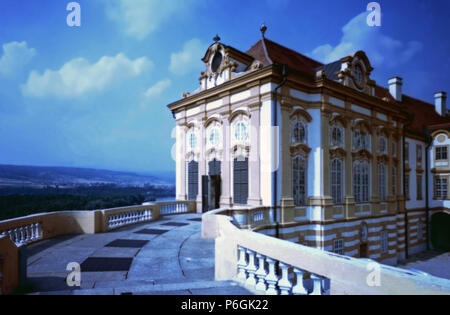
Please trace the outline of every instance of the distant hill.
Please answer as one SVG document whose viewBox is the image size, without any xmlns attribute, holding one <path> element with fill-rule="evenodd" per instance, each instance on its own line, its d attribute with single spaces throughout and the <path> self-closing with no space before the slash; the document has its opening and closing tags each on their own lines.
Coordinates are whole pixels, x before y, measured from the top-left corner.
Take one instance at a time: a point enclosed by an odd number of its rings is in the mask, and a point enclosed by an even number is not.
<svg viewBox="0 0 450 315">
<path fill-rule="evenodd" d="M 130 172 L 123 172 L 97 169 L 83 168 L 61 167 L 22 166 L 13 165 L 0 165 L 0 187 L 23 186 L 31 187 L 60 186 L 65 186 L 70 187 L 77 186 L 105 184 L 114 184 L 120 186 L 136 186 L 153 185 L 157 186 L 164 185 L 174 185 L 174 180 L 169 172 L 160 172 L 156 175 L 150 174 L 142 174 Z"/>
</svg>

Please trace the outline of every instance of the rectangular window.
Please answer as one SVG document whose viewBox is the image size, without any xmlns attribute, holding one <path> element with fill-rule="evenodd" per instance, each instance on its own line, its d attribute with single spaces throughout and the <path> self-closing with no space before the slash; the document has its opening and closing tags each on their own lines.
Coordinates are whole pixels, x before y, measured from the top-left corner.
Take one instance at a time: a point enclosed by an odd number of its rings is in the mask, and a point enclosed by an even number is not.
<svg viewBox="0 0 450 315">
<path fill-rule="evenodd" d="M 439 177 L 435 177 L 434 184 L 434 199 L 438 199 L 442 200 L 447 199 L 448 193 L 448 178 Z"/>
<path fill-rule="evenodd" d="M 333 252 L 340 255 L 344 255 L 344 252 L 343 239 L 337 239 L 335 240 L 334 241 Z"/>
<path fill-rule="evenodd" d="M 393 157 L 397 157 L 397 145 L 395 141 L 393 142 L 392 143 L 392 155 Z"/>
<path fill-rule="evenodd" d="M 332 161 L 331 170 L 331 192 L 334 203 L 337 204 L 342 203 L 342 180 L 343 176 L 342 171 L 342 164 L 343 164 L 341 160 L 336 159 Z"/>
<path fill-rule="evenodd" d="M 382 201 L 386 201 L 386 176 L 385 165 L 381 163 L 378 166 L 378 185 L 380 200 Z"/>
<path fill-rule="evenodd" d="M 394 197 L 396 197 L 397 191 L 397 169 L 394 165 L 392 168 L 392 193 Z"/>
<path fill-rule="evenodd" d="M 405 142 L 404 153 L 404 158 L 406 162 L 409 162 L 409 143 L 407 142 Z"/>
<path fill-rule="evenodd" d="M 436 147 L 435 150 L 435 159 L 436 161 L 443 160 L 447 160 L 448 158 L 448 151 L 446 146 L 441 146 L 443 147 Z"/>
<path fill-rule="evenodd" d="M 405 191 L 404 192 L 407 199 L 410 199 L 409 186 L 410 188 L 410 179 L 409 175 L 405 175 L 405 189 L 404 187 Z"/>
<path fill-rule="evenodd" d="M 423 196 L 422 189 L 423 191 L 422 184 L 422 177 L 421 175 L 417 175 L 416 180 L 417 196 L 417 200 L 423 200 Z"/>
<path fill-rule="evenodd" d="M 306 204 L 306 176 L 307 172 L 306 167 L 306 160 L 302 157 L 298 156 L 293 159 L 292 176 L 292 185 L 294 201 L 295 206 L 301 206 Z"/>
<path fill-rule="evenodd" d="M 421 162 L 422 160 L 422 147 L 421 145 L 417 145 L 416 148 L 416 156 L 417 162 Z"/>
<path fill-rule="evenodd" d="M 381 234 L 381 251 L 383 254 L 388 253 L 388 232 L 386 231 L 382 231 Z"/>
</svg>

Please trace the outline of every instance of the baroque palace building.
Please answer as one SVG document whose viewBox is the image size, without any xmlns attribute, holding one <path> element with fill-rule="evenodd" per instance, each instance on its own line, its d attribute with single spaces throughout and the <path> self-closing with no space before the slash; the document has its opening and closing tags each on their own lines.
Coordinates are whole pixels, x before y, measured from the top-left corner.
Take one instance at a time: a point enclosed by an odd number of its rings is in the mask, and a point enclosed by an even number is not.
<svg viewBox="0 0 450 315">
<path fill-rule="evenodd" d="M 450 175 L 450 119 L 446 118 L 446 92 L 435 93 L 435 105 L 402 94 L 402 79 L 396 76 L 388 81 L 388 88 L 381 87 L 371 78 L 372 66 L 365 52 L 359 51 L 328 64 L 323 64 L 265 38 L 266 29 L 263 25 L 261 39 L 245 53 L 225 44 L 217 37 L 204 56 L 205 70 L 199 78 L 200 86 L 196 91 L 183 93 L 183 98 L 168 105 L 176 121 L 176 195 L 178 200 L 196 200 L 200 212 L 219 208 L 248 209 L 255 207 L 269 207 L 277 215 L 279 237 L 298 243 L 356 257 L 365 257 L 392 264 L 410 254 L 427 249 L 433 215 L 447 212 L 450 205 L 448 184 Z M 273 226 L 260 229 L 261 233 L 274 234 Z"/>
</svg>

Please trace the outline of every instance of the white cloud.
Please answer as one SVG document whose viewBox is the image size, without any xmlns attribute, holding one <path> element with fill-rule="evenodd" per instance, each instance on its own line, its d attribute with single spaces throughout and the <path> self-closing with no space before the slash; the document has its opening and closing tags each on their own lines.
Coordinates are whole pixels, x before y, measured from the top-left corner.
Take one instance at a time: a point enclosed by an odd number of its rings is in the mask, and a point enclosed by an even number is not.
<svg viewBox="0 0 450 315">
<path fill-rule="evenodd" d="M 201 59 L 205 53 L 207 48 L 207 44 L 202 43 L 199 39 L 192 39 L 184 44 L 182 51 L 171 54 L 171 62 L 169 68 L 170 71 L 175 74 L 180 75 L 186 74 L 192 71 L 201 69 L 202 62 Z"/>
<path fill-rule="evenodd" d="M 114 57 L 106 56 L 102 57 L 95 64 L 91 64 L 83 58 L 77 58 L 70 61 L 65 64 L 57 71 L 47 69 L 43 74 L 33 71 L 29 75 L 27 83 L 22 86 L 22 92 L 25 96 L 41 98 L 47 97 L 70 98 L 74 98 L 85 95 L 87 93 L 100 92 L 118 82 L 134 77 L 138 76 L 154 65 L 145 56 L 131 61 L 122 52 Z"/>
<path fill-rule="evenodd" d="M 154 0 L 103 0 L 106 7 L 106 13 L 109 19 L 117 23 L 124 32 L 127 35 L 141 40 L 145 38 L 151 33 L 159 28 L 161 24 L 169 20 L 178 12 L 184 12 L 190 6 L 193 1 Z"/>
<path fill-rule="evenodd" d="M 28 48 L 27 43 L 24 41 L 19 43 L 15 41 L 3 45 L 3 54 L 0 58 L 0 74 L 6 77 L 13 77 L 35 56 L 36 52 L 35 48 Z"/>
<path fill-rule="evenodd" d="M 154 85 L 149 88 L 144 94 L 145 97 L 148 98 L 152 98 L 161 95 L 171 84 L 171 80 L 169 79 L 165 79 L 158 82 Z"/>
<path fill-rule="evenodd" d="M 387 36 L 382 33 L 383 27 L 371 27 L 367 25 L 367 16 L 370 12 L 365 12 L 360 14 L 347 23 L 342 29 L 343 35 L 339 43 L 335 46 L 328 44 L 320 46 L 313 50 L 310 56 L 325 63 L 329 63 L 351 54 L 359 50 L 364 50 L 367 54 L 373 66 L 377 66 L 384 65 L 388 67 L 393 67 L 398 64 L 408 62 L 417 53 L 423 48 L 422 42 L 412 41 L 405 43 Z"/>
</svg>

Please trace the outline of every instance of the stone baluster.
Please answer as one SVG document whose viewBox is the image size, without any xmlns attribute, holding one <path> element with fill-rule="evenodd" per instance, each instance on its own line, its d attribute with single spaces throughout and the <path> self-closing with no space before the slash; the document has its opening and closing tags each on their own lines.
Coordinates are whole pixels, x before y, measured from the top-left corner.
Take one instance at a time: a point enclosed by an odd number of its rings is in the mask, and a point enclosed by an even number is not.
<svg viewBox="0 0 450 315">
<path fill-rule="evenodd" d="M 255 263 L 255 252 L 251 250 L 247 249 L 246 252 L 247 253 L 249 258 L 249 262 L 246 268 L 246 270 L 248 274 L 248 276 L 245 284 L 252 287 L 256 285 L 256 281 L 255 274 L 257 270 Z"/>
<path fill-rule="evenodd" d="M 266 260 L 268 262 L 269 266 L 269 272 L 265 279 L 268 285 L 268 287 L 266 293 L 270 295 L 278 295 L 278 290 L 276 286 L 278 282 L 278 277 L 275 272 L 275 266 L 276 262 L 274 259 L 267 257 Z"/>
<path fill-rule="evenodd" d="M 322 278 L 314 274 L 311 274 L 311 278 L 313 282 L 313 291 L 309 294 L 312 295 L 322 295 L 322 290 L 321 286 L 322 282 Z"/>
<path fill-rule="evenodd" d="M 255 288 L 259 291 L 264 292 L 266 291 L 267 287 L 265 283 L 265 278 L 267 275 L 267 273 L 265 267 L 265 256 L 262 255 L 258 253 L 257 256 L 257 257 L 259 261 L 259 267 L 255 274 L 257 276 L 258 280 L 258 281 Z"/>
<path fill-rule="evenodd" d="M 33 241 L 38 239 L 37 230 L 37 224 L 39 223 L 35 223 L 31 225 L 31 231 L 32 236 L 31 236 Z"/>
<path fill-rule="evenodd" d="M 304 271 L 297 268 L 294 268 L 294 272 L 296 275 L 296 280 L 297 282 L 295 286 L 293 287 L 292 292 L 295 295 L 307 295 L 308 293 L 303 284 Z"/>
<path fill-rule="evenodd" d="M 16 243 L 19 243 L 20 241 L 20 235 L 19 230 L 20 229 L 16 228 L 14 230 L 14 237 L 13 241 Z"/>
<path fill-rule="evenodd" d="M 237 281 L 242 282 L 240 283 L 245 283 L 245 282 L 247 278 L 246 271 L 247 263 L 245 247 L 244 249 L 242 246 L 238 246 L 239 253 L 238 270 Z"/>
<path fill-rule="evenodd" d="M 42 238 L 42 234 L 41 236 L 42 231 L 41 227 L 41 223 L 36 223 L 35 227 L 36 239 L 38 239 Z"/>
<path fill-rule="evenodd" d="M 279 285 L 281 295 L 289 295 L 292 287 L 292 284 L 288 277 L 288 275 L 289 265 L 279 262 L 279 268 L 280 266 L 282 272 L 282 276 L 280 280 L 278 282 L 278 287 Z"/>
</svg>

